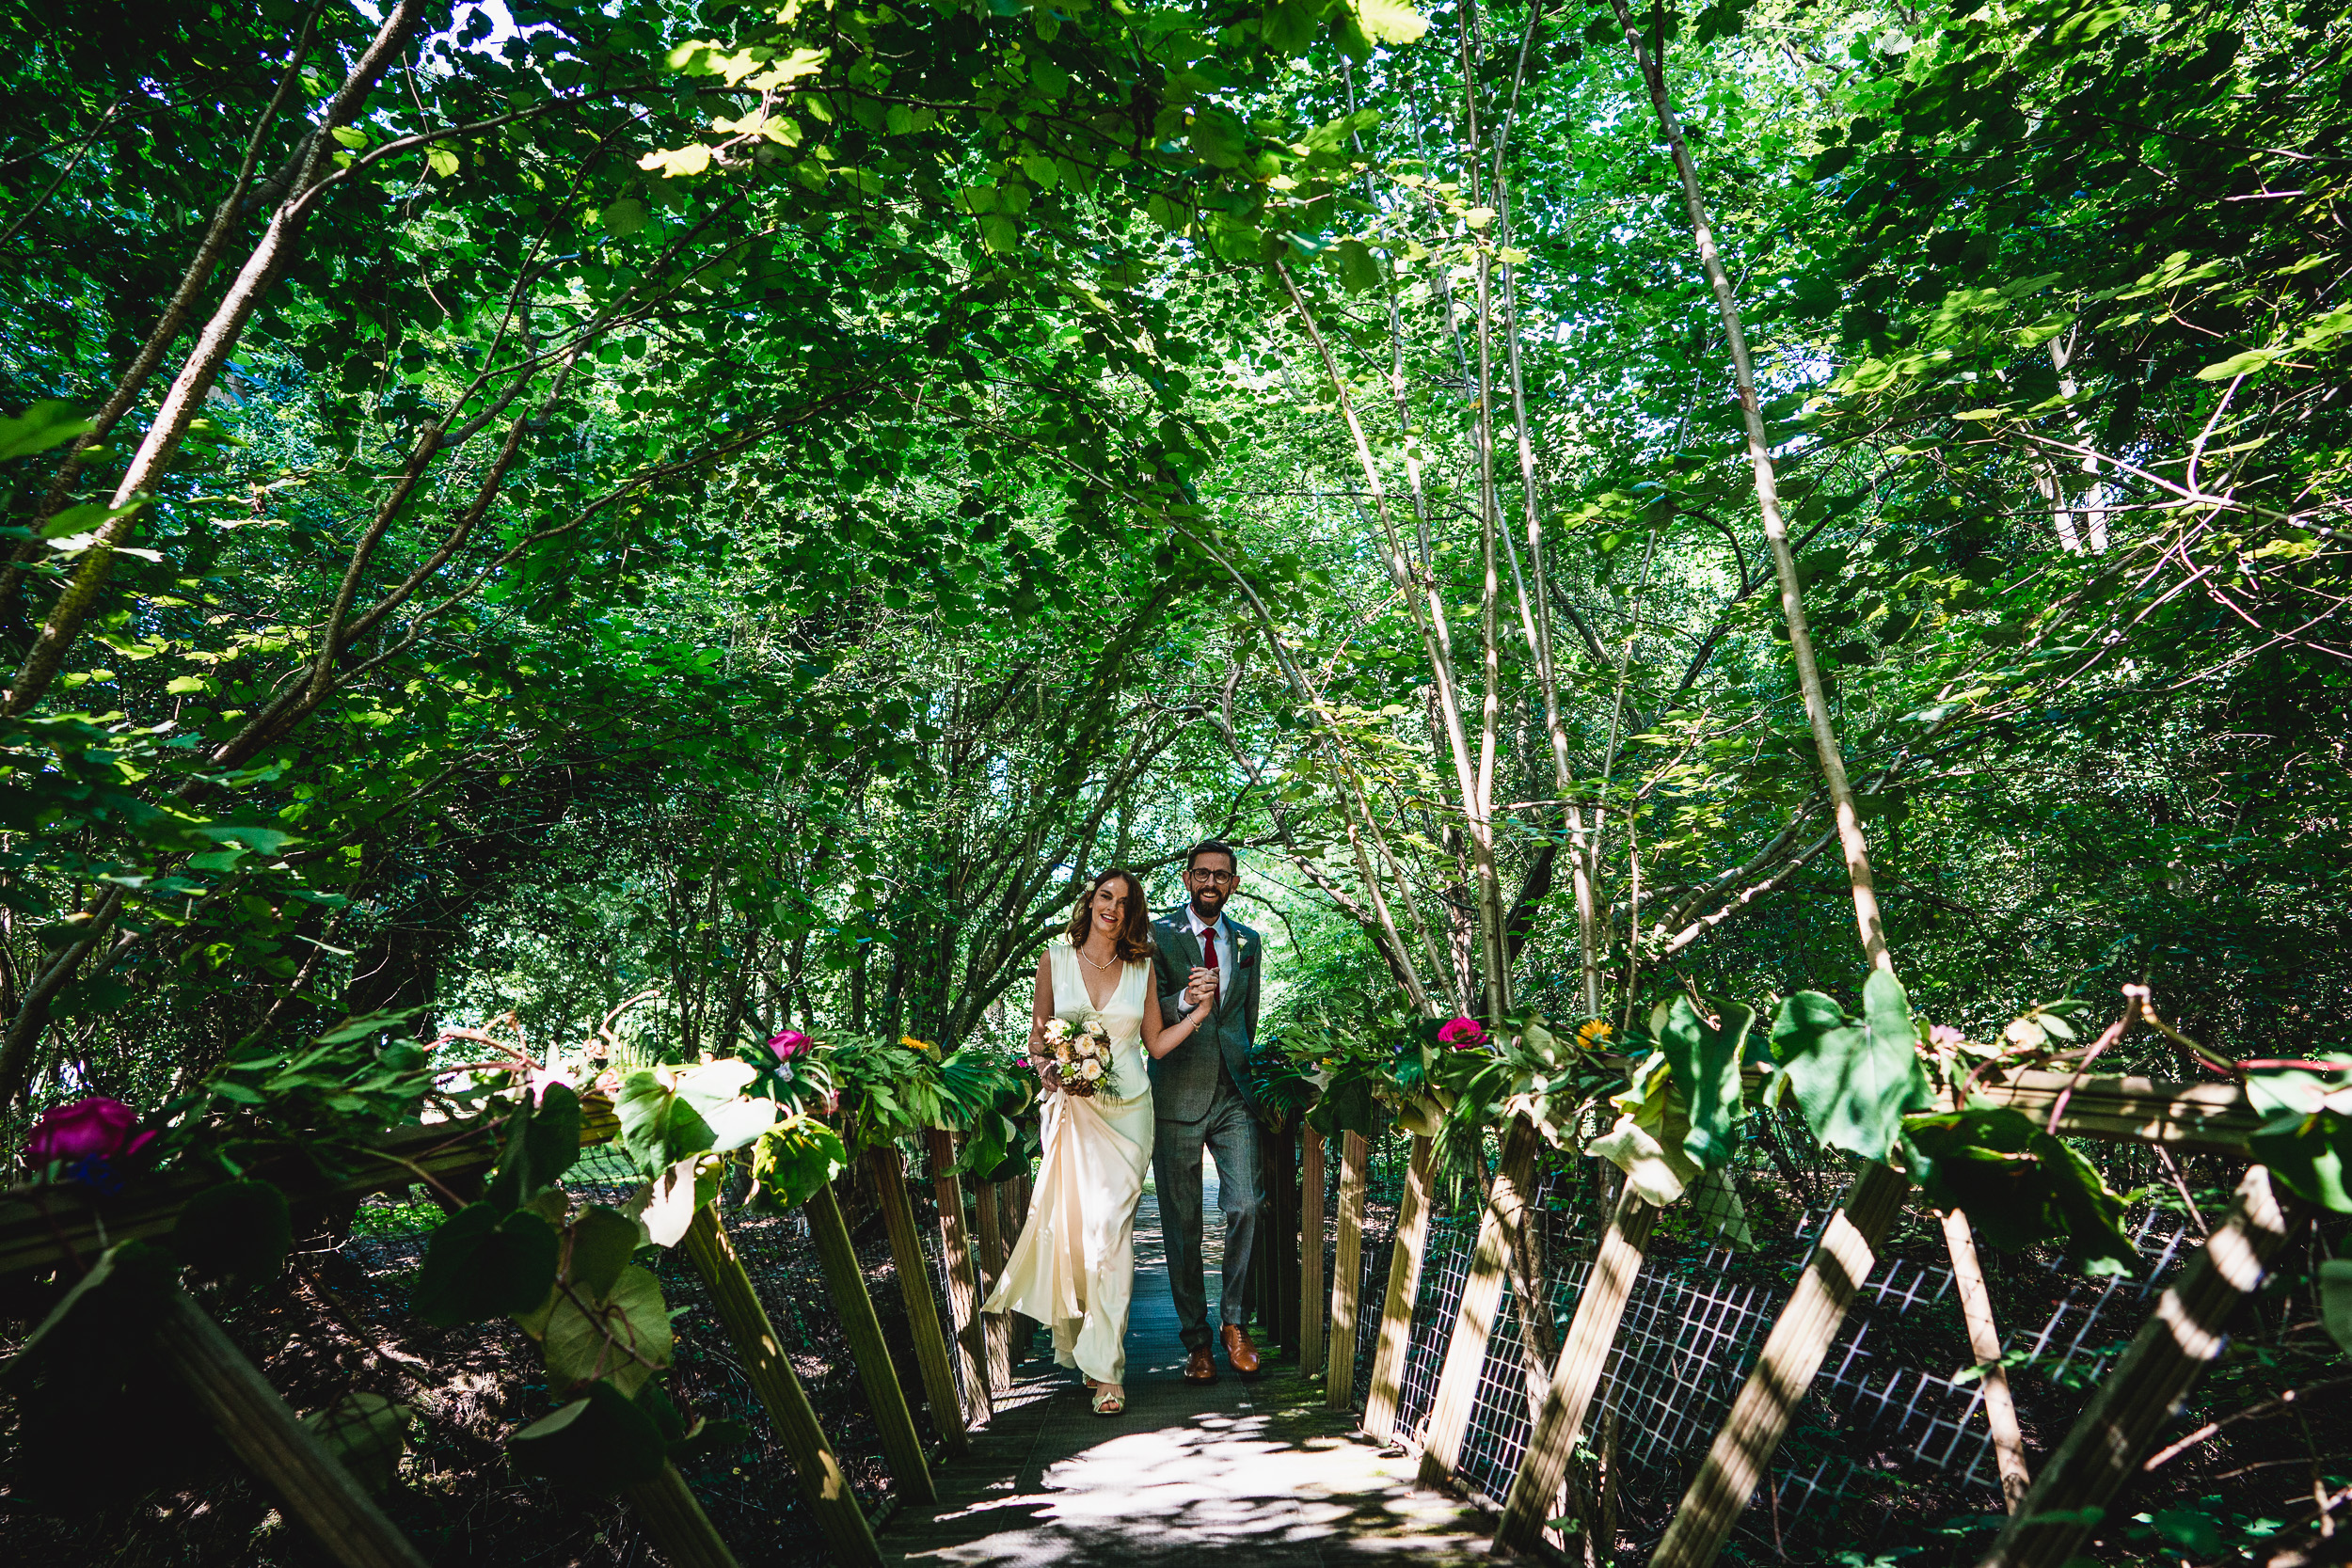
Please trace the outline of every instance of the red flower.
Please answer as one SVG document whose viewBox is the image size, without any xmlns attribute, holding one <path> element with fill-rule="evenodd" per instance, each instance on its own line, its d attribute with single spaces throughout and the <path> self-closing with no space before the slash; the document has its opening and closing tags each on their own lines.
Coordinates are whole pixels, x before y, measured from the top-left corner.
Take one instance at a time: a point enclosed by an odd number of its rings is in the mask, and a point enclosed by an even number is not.
<svg viewBox="0 0 2352 1568">
<path fill-rule="evenodd" d="M 771 1037 L 766 1043 L 768 1048 L 779 1060 L 787 1061 L 812 1049 L 815 1042 L 802 1031 L 787 1028 Z"/>
<path fill-rule="evenodd" d="M 1439 1028 L 1438 1037 L 1439 1042 L 1454 1049 L 1472 1049 L 1483 1047 L 1486 1042 L 1486 1033 L 1479 1022 L 1466 1015 L 1452 1020 Z"/>
<path fill-rule="evenodd" d="M 158 1135 L 154 1131 L 134 1133 L 139 1115 L 128 1105 L 109 1097 L 92 1096 L 71 1104 L 52 1109 L 40 1119 L 28 1139 L 24 1149 L 29 1163 L 41 1166 L 52 1162 L 123 1158 L 136 1153 Z"/>
</svg>

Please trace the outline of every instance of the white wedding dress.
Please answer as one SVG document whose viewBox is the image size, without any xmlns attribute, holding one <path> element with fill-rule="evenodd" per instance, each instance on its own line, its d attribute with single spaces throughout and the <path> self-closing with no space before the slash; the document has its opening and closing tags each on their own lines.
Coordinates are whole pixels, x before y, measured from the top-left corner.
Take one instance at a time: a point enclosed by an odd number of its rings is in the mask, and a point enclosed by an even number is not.
<svg viewBox="0 0 2352 1568">
<path fill-rule="evenodd" d="M 1065 940 L 1049 947 L 1055 1014 L 1065 1017 L 1098 1010 L 1111 1035 L 1113 1071 L 1123 1097 L 1101 1093 L 1086 1099 L 1047 1092 L 1042 1106 L 1042 1160 L 1029 1215 L 998 1283 L 982 1307 L 987 1312 L 1019 1311 L 1049 1325 L 1058 1364 L 1075 1367 L 1097 1383 L 1124 1384 L 1124 1340 L 1134 1283 L 1133 1225 L 1154 1140 L 1154 1113 L 1141 1033 L 1144 1006 L 1153 1000 L 1151 963 L 1130 963 L 1107 1004 L 1094 1010 L 1076 951 Z"/>
</svg>

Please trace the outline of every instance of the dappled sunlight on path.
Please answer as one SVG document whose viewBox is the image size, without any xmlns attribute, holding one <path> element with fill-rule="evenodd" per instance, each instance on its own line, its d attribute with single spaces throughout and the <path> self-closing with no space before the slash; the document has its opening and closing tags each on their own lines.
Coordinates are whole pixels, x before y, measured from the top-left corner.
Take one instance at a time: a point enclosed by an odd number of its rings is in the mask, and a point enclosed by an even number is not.
<svg viewBox="0 0 2352 1568">
<path fill-rule="evenodd" d="M 1212 1560 L 1300 1568 L 1335 1563 L 1455 1564 L 1486 1557 L 1485 1530 L 1474 1510 L 1457 1500 L 1413 1488 L 1411 1462 L 1384 1455 L 1353 1433 L 1350 1419 L 1323 1410 L 1320 1386 L 1269 1358 L 1266 1376 L 1246 1385 L 1219 1362 L 1220 1382 L 1204 1387 L 1187 1385 L 1162 1260 L 1155 1199 L 1147 1193 L 1137 1218 L 1138 1274 L 1129 1334 L 1129 1411 L 1120 1418 L 1096 1418 L 1073 1374 L 1036 1358 L 1016 1369 L 1016 1387 L 999 1400 L 997 1420 L 976 1437 L 972 1458 L 942 1468 L 938 1508 L 894 1516 L 881 1537 L 886 1555 L 908 1565 L 985 1568 L 1094 1562 L 1122 1568 L 1171 1568 Z M 1209 1256 L 1214 1300 L 1216 1230 L 1212 1185 Z"/>
</svg>

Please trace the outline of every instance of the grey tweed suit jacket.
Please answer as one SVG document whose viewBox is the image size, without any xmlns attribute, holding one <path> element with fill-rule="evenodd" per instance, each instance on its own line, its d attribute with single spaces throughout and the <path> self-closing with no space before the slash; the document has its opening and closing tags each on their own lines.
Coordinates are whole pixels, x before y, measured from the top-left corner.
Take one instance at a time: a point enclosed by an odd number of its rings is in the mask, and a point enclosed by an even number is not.
<svg viewBox="0 0 2352 1568">
<path fill-rule="evenodd" d="M 1219 954 L 1220 964 L 1231 970 L 1212 1016 L 1169 1054 L 1149 1064 L 1157 1120 L 1194 1122 L 1208 1117 L 1216 1093 L 1219 1058 L 1254 1117 L 1259 1109 L 1247 1069 L 1260 1013 L 1263 942 L 1258 932 L 1225 915 L 1234 951 Z M 1179 996 L 1192 968 L 1201 962 L 1201 948 L 1180 906 L 1154 920 L 1154 976 L 1165 1025 L 1180 1020 Z"/>
</svg>

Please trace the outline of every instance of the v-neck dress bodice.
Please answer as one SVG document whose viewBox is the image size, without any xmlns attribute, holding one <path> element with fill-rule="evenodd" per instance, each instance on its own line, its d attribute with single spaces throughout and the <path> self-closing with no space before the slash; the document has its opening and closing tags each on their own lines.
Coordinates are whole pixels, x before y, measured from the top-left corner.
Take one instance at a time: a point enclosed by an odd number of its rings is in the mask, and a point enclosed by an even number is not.
<svg viewBox="0 0 2352 1568">
<path fill-rule="evenodd" d="M 1042 1156 L 1028 1217 L 983 1311 L 1019 1311 L 1049 1325 L 1057 1361 L 1102 1384 L 1124 1383 L 1124 1339 L 1133 1291 L 1133 1222 L 1154 1142 L 1155 1117 L 1141 1032 L 1144 1007 L 1155 1004 L 1150 962 L 1129 963 L 1105 1006 L 1096 1006 L 1086 988 L 1083 961 L 1067 941 L 1049 948 L 1052 1012 L 1072 1020 L 1092 1011 L 1103 1019 L 1111 1037 L 1114 1077 L 1122 1094 L 1079 1098 L 1054 1092 L 1044 1097 Z"/>
<path fill-rule="evenodd" d="M 1073 1021 L 1089 1011 L 1101 1017 L 1110 1034 L 1114 1074 L 1123 1102 L 1149 1092 L 1148 1056 L 1141 1043 L 1143 1008 L 1152 994 L 1152 965 L 1147 961 L 1126 964 L 1106 1004 L 1095 1005 L 1087 987 L 1086 960 L 1070 945 L 1062 942 L 1050 949 L 1054 969 L 1054 1013 Z M 1099 1094 L 1093 1098 L 1098 1103 L 1109 1097 Z"/>
</svg>

